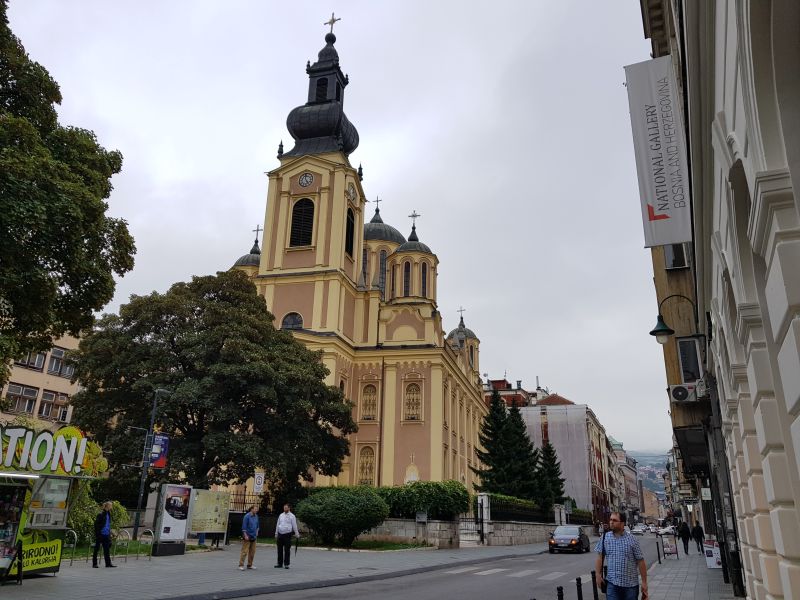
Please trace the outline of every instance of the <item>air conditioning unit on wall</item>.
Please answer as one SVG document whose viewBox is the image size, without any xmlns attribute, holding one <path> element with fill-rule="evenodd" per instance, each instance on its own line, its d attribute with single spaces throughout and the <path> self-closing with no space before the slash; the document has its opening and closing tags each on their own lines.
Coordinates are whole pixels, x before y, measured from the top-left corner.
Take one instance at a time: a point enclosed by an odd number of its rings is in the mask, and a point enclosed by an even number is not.
<svg viewBox="0 0 800 600">
<path fill-rule="evenodd" d="M 678 384 L 669 386 L 669 393 L 671 402 L 689 402 L 696 401 L 697 397 L 695 391 L 695 384 Z"/>
</svg>

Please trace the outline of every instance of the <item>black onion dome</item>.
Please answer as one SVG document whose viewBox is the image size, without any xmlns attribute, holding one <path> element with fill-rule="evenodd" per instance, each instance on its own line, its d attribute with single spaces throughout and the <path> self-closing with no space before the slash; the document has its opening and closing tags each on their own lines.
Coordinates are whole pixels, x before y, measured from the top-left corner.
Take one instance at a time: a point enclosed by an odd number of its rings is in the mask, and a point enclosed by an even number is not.
<svg viewBox="0 0 800 600">
<path fill-rule="evenodd" d="M 260 263 L 260 250 L 257 239 L 250 251 L 250 253 L 242 256 L 234 263 L 233 267 L 248 267 L 253 266 L 258 267 Z"/>
<path fill-rule="evenodd" d="M 447 336 L 447 340 L 455 342 L 462 347 L 465 340 L 470 339 L 478 340 L 477 335 L 470 329 L 465 326 L 462 314 L 458 327 L 452 330 Z"/>
<path fill-rule="evenodd" d="M 434 254 L 428 246 L 420 241 L 416 233 L 415 224 L 412 228 L 412 231 L 407 241 L 398 248 L 397 248 L 396 252 L 419 252 L 433 255 Z"/>
<path fill-rule="evenodd" d="M 312 65 L 308 65 L 306 70 L 309 76 L 309 86 L 308 101 L 305 105 L 297 107 L 290 112 L 287 119 L 287 127 L 295 142 L 295 147 L 285 153 L 281 157 L 290 157 L 337 151 L 342 151 L 347 156 L 359 146 L 359 136 L 355 127 L 347 118 L 343 110 L 344 89 L 349 83 L 348 77 L 343 74 L 339 66 L 339 56 L 333 45 L 336 40 L 335 34 L 329 33 L 325 36 L 326 46 L 318 53 L 318 61 Z"/>
<path fill-rule="evenodd" d="M 379 209 L 376 208 L 375 214 L 369 223 L 364 224 L 364 240 L 373 240 L 386 241 L 401 244 L 407 243 L 405 237 L 394 227 L 383 222 L 379 213 Z"/>
</svg>

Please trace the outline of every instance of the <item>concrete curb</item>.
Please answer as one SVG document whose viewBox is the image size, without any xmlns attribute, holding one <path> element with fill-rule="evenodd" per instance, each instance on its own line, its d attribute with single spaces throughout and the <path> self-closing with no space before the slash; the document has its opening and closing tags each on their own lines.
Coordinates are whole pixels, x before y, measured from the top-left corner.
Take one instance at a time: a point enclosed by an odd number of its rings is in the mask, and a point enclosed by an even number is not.
<svg viewBox="0 0 800 600">
<path fill-rule="evenodd" d="M 458 566 L 483 563 L 489 560 L 501 560 L 531 556 L 547 553 L 547 548 L 541 551 L 511 554 L 458 561 L 425 567 L 421 567 L 386 573 L 353 577 L 353 576 L 334 579 L 303 582 L 290 584 L 261 586 L 242 589 L 164 597 L 160 600 L 223 600 L 284 592 L 346 585 L 388 579 L 452 568 Z"/>
</svg>

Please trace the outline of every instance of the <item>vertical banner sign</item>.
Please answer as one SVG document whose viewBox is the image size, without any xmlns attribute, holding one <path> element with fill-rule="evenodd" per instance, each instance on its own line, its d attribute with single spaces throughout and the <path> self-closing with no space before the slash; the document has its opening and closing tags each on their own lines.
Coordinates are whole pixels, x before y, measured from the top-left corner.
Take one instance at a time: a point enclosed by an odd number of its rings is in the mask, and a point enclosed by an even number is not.
<svg viewBox="0 0 800 600">
<path fill-rule="evenodd" d="M 150 456 L 150 466 L 157 469 L 165 469 L 167 465 L 167 457 L 169 446 L 169 436 L 161 433 L 156 433 L 154 436 Z"/>
<path fill-rule="evenodd" d="M 665 56 L 625 67 L 635 156 L 636 161 L 645 238 L 645 247 L 651 247 L 692 241 L 689 177 L 686 154 L 686 145 L 678 89 L 670 56 Z"/>
</svg>

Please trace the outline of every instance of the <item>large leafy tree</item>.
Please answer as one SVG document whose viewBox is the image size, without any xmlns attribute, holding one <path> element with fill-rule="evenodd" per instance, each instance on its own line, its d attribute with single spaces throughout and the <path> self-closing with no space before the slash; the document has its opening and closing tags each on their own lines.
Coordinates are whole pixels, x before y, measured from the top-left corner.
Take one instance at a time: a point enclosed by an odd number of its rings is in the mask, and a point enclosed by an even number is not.
<svg viewBox="0 0 800 600">
<path fill-rule="evenodd" d="M 76 334 L 93 323 L 93 313 L 111 300 L 115 288 L 114 273 L 120 275 L 132 270 L 135 247 L 124 220 L 107 217 L 107 200 L 112 189 L 110 178 L 121 170 L 122 158 L 120 152 L 103 149 L 91 131 L 59 125 L 55 106 L 61 102 L 60 88 L 44 67 L 31 60 L 8 26 L 6 0 L 0 0 L 0 258 L 0 384 L 7 378 L 9 360 L 33 351 L 46 349 L 54 338 L 67 333 Z"/>
<path fill-rule="evenodd" d="M 155 390 L 161 387 L 171 393 L 158 395 L 157 428 L 171 436 L 168 470 L 158 478 L 198 485 L 245 481 L 257 466 L 264 468 L 272 481 L 286 489 L 301 478 L 310 478 L 309 469 L 328 475 L 338 474 L 349 447 L 345 435 L 355 430 L 350 407 L 337 388 L 324 384 L 328 372 L 317 353 L 311 352 L 286 332 L 275 329 L 263 298 L 243 273 L 234 270 L 173 285 L 166 293 L 135 296 L 114 315 L 103 315 L 92 332 L 82 340 L 74 358 L 76 376 L 83 388 L 73 399 L 75 423 L 94 433 L 115 468 L 140 461 L 143 436 L 137 428 L 147 428 Z"/>
<path fill-rule="evenodd" d="M 477 453 L 484 466 L 472 469 L 482 479 L 478 489 L 482 491 L 529 499 L 533 498 L 537 484 L 539 454 L 530 440 L 519 410 L 514 404 L 508 411 L 497 390 L 493 390 L 490 408 L 482 423 L 479 438 L 484 450 Z"/>
</svg>

